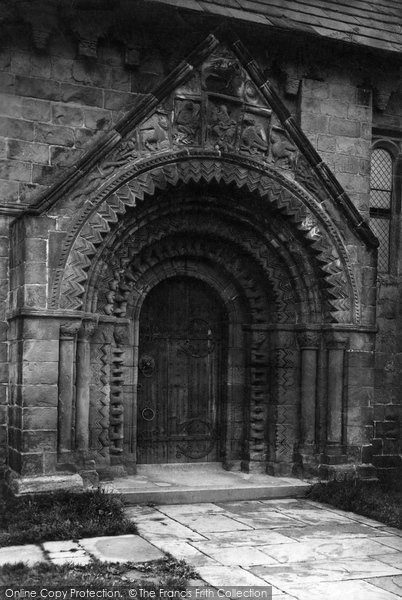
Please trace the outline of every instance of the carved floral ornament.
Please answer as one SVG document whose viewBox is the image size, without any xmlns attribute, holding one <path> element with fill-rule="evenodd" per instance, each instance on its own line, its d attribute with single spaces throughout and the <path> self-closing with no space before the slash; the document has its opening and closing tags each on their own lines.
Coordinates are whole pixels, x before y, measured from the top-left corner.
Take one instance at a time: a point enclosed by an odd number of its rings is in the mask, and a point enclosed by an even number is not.
<svg viewBox="0 0 402 600">
<path fill-rule="evenodd" d="M 166 186 L 199 181 L 234 184 L 239 188 L 244 186 L 290 216 L 297 228 L 326 263 L 326 269 L 318 268 L 327 283 L 334 306 L 334 320 L 360 322 L 359 295 L 341 233 L 328 212 L 328 190 L 342 199 L 342 210 L 346 207 L 356 223 L 356 232 L 369 237 L 339 185 L 298 128 L 268 82 L 258 85 L 262 75 L 237 42 L 231 45 L 237 56 L 210 36 L 200 50 L 192 56 L 193 65 L 186 61 L 176 69 L 174 77 L 167 78 L 152 95 L 139 99 L 136 106 L 123 123 L 116 127 L 122 137 L 112 136 L 107 147 L 112 147 L 65 200 L 73 216 L 60 255 L 52 287 L 51 303 L 53 307 L 81 309 L 87 275 L 92 259 L 115 223 L 126 210 Z"/>
</svg>

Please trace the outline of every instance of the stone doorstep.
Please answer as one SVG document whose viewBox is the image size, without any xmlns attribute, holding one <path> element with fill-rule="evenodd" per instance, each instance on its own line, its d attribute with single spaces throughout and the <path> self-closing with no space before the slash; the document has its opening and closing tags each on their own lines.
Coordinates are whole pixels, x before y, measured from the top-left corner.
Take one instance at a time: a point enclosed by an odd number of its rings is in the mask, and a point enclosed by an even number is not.
<svg viewBox="0 0 402 600">
<path fill-rule="evenodd" d="M 10 486 L 13 493 L 17 496 L 34 493 L 45 493 L 57 491 L 84 491 L 84 483 L 82 477 L 78 474 L 55 474 L 50 476 L 20 477 L 15 477 L 10 480 Z"/>
<path fill-rule="evenodd" d="M 305 484 L 273 486 L 265 486 L 219 487 L 209 486 L 193 488 L 186 488 L 177 486 L 155 490 L 156 489 L 139 489 L 134 491 L 132 488 L 117 488 L 114 486 L 113 491 L 124 494 L 125 499 L 128 504 L 142 504 L 146 503 L 163 504 L 189 504 L 196 503 L 238 501 L 249 500 L 264 500 L 282 498 L 303 498 L 311 485 L 306 483 Z"/>
</svg>

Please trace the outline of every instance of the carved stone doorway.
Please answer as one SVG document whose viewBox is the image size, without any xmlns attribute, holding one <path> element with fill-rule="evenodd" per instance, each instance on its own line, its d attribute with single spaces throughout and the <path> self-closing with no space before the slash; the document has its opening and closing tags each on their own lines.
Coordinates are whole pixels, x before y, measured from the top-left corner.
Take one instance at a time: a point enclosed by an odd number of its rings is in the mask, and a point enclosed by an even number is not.
<svg viewBox="0 0 402 600">
<path fill-rule="evenodd" d="M 215 293 L 206 283 L 191 277 L 174 277 L 162 281 L 151 290 L 144 301 L 140 314 L 137 398 L 137 463 L 159 463 L 212 462 L 222 460 L 225 429 L 223 406 L 225 402 L 227 315 L 222 303 Z"/>
</svg>

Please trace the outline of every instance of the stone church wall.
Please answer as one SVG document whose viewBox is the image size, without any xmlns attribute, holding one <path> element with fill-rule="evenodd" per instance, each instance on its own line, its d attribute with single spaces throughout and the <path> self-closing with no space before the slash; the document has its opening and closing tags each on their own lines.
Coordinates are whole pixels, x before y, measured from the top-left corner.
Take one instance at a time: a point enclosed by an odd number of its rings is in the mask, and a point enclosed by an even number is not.
<svg viewBox="0 0 402 600">
<path fill-rule="evenodd" d="M 49 407 L 37 409 L 37 397 L 47 384 L 47 374 L 54 366 L 57 359 L 58 343 L 45 342 L 34 373 L 14 373 L 13 380 L 32 384 L 30 395 L 13 403 L 12 394 L 18 395 L 18 389 L 7 391 L 8 369 L 16 369 L 21 356 L 32 361 L 30 337 L 41 340 L 39 330 L 13 332 L 14 344 L 7 346 L 7 316 L 10 305 L 43 306 L 45 290 L 38 286 L 51 249 L 45 240 L 48 232 L 37 231 L 30 247 L 13 257 L 14 272 L 9 273 L 8 239 L 10 222 L 18 213 L 18 206 L 32 204 L 53 184 L 69 172 L 89 148 L 127 112 L 136 98 L 152 89 L 185 54 L 185 49 L 177 53 L 167 32 L 166 36 L 150 42 L 128 66 L 125 60 L 127 50 L 121 43 L 107 42 L 101 36 L 91 57 L 81 54 L 73 35 L 52 34 L 43 49 L 35 49 L 29 37 L 20 36 L 6 42 L 0 50 L 0 202 L 4 208 L 0 217 L 0 424 L 0 461 L 6 461 L 7 417 L 9 424 L 9 442 L 11 447 L 18 445 L 22 418 L 32 423 L 32 434 L 25 440 L 27 450 L 48 438 L 53 447 L 57 416 L 57 390 L 46 390 Z M 344 54 L 332 59 L 332 64 L 312 68 L 310 58 L 304 62 L 277 41 L 267 45 L 244 30 L 244 42 L 277 86 L 278 90 L 313 145 L 331 169 L 364 217 L 369 215 L 369 163 L 373 126 L 386 130 L 391 128 L 394 136 L 402 135 L 402 105 L 400 96 L 388 85 L 388 101 L 379 113 L 378 92 L 357 67 L 351 69 Z M 401 454 L 401 437 L 402 333 L 399 280 L 395 277 L 379 283 L 378 323 L 379 327 L 375 369 L 376 395 L 369 410 L 374 426 L 367 434 L 368 442 L 373 436 L 376 466 L 386 469 L 400 465 L 396 455 Z M 29 261 L 29 272 L 24 272 L 26 296 L 20 299 L 19 279 Z M 360 405 L 357 399 L 351 421 L 360 419 Z M 43 340 L 52 338 L 43 320 Z M 14 230 L 23 239 L 27 233 L 17 226 Z M 392 80 L 394 68 L 390 63 L 388 81 Z"/>
</svg>

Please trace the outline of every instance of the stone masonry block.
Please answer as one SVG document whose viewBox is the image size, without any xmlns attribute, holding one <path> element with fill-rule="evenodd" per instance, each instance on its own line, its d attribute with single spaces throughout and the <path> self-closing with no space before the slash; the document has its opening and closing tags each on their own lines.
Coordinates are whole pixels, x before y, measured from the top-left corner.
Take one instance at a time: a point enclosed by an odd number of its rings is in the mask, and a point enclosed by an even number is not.
<svg viewBox="0 0 402 600">
<path fill-rule="evenodd" d="M 127 110 L 131 107 L 137 96 L 137 94 L 133 93 L 122 92 L 107 90 L 105 92 L 104 108 L 111 110 Z"/>
<path fill-rule="evenodd" d="M 302 128 L 305 132 L 310 133 L 327 133 L 328 129 L 329 121 L 330 117 L 323 115 L 318 115 L 307 113 L 302 115 Z"/>
<path fill-rule="evenodd" d="M 376 437 L 389 438 L 399 438 L 401 428 L 399 422 L 395 421 L 384 421 L 382 422 L 375 422 L 375 431 Z"/>
<path fill-rule="evenodd" d="M 19 183 L 15 181 L 8 181 L 0 178 L 0 195 L 2 203 L 14 203 L 18 202 L 19 194 Z"/>
<path fill-rule="evenodd" d="M 42 238 L 31 238 L 27 240 L 24 249 L 24 258 L 27 262 L 34 263 L 45 263 L 47 258 L 47 241 Z"/>
<path fill-rule="evenodd" d="M 57 441 L 57 432 L 55 431 L 37 430 L 39 431 L 22 431 L 22 441 L 21 448 L 22 452 L 41 452 L 46 451 L 51 452 L 56 449 Z"/>
<path fill-rule="evenodd" d="M 336 140 L 333 136 L 325 135 L 318 135 L 317 142 L 317 148 L 319 151 L 330 152 L 335 152 L 336 150 Z"/>
<path fill-rule="evenodd" d="M 49 146 L 44 144 L 34 143 L 16 140 L 9 140 L 7 158 L 42 164 L 49 164 Z"/>
<path fill-rule="evenodd" d="M 330 93 L 330 88 L 328 82 L 322 82 L 312 79 L 305 78 L 303 81 L 303 86 L 302 90 L 307 96 L 312 95 L 316 98 L 321 99 L 328 98 Z"/>
<path fill-rule="evenodd" d="M 29 141 L 33 141 L 34 137 L 34 126 L 32 122 L 26 120 L 9 118 L 5 117 L 0 117 L 0 131 L 5 137 Z"/>
<path fill-rule="evenodd" d="M 34 98 L 22 98 L 22 105 L 21 109 L 23 118 L 33 121 L 42 122 L 49 122 L 51 117 L 51 102 Z"/>
<path fill-rule="evenodd" d="M 21 98 L 16 97 L 9 94 L 0 93 L 0 115 L 8 117 L 17 117 L 17 118 L 21 117 Z"/>
<path fill-rule="evenodd" d="M 12 72 L 18 75 L 23 75 L 36 77 L 49 78 L 51 74 L 51 63 L 50 56 L 43 54 L 36 54 L 25 52 L 14 52 L 11 58 L 11 72 Z"/>
<path fill-rule="evenodd" d="M 344 154 L 352 155 L 358 157 L 369 157 L 371 149 L 371 144 L 367 140 L 357 139 L 355 140 L 349 137 L 343 136 L 336 136 L 336 148 L 337 152 Z"/>
<path fill-rule="evenodd" d="M 59 344 L 58 340 L 23 340 L 23 348 L 22 357 L 24 361 L 58 361 L 59 351 Z"/>
<path fill-rule="evenodd" d="M 24 267 L 24 279 L 27 284 L 46 284 L 47 280 L 47 267 L 46 262 L 25 262 Z"/>
<path fill-rule="evenodd" d="M 112 115 L 111 111 L 101 109 L 97 109 L 84 109 L 84 117 L 85 127 L 89 129 L 100 130 L 107 130 L 111 128 L 112 122 Z"/>
<path fill-rule="evenodd" d="M 40 406 L 47 407 L 57 407 L 58 401 L 58 387 L 57 383 L 52 385 L 30 385 L 18 386 L 17 395 L 21 396 L 21 403 L 23 407 L 31 406 L 40 407 Z"/>
<path fill-rule="evenodd" d="M 50 160 L 51 164 L 63 167 L 70 166 L 74 165 L 81 157 L 83 154 L 83 150 L 71 149 L 63 147 L 57 146 L 51 146 L 50 151 Z"/>
<path fill-rule="evenodd" d="M 356 103 L 356 88 L 352 86 L 341 84 L 330 84 L 330 97 L 338 99 L 344 102 L 352 103 Z"/>
<path fill-rule="evenodd" d="M 37 384 L 57 384 L 58 380 L 58 363 L 47 361 L 41 362 L 32 362 L 23 365 L 22 379 L 24 384 L 28 384 L 32 385 Z"/>
<path fill-rule="evenodd" d="M 74 145 L 74 131 L 73 129 L 62 126 L 47 124 L 35 124 L 35 141 L 48 144 L 70 147 Z"/>
<path fill-rule="evenodd" d="M 23 430 L 57 430 L 57 407 L 27 407 L 23 409 Z"/>
<path fill-rule="evenodd" d="M 31 167 L 30 163 L 17 161 L 8 161 L 2 160 L 0 163 L 0 179 L 14 180 L 19 181 L 29 182 L 31 179 Z"/>
<path fill-rule="evenodd" d="M 24 306 L 28 307 L 45 308 L 47 303 L 47 285 L 27 284 L 24 288 Z"/>
<path fill-rule="evenodd" d="M 353 137 L 357 138 L 360 137 L 360 123 L 356 121 L 353 121 L 337 117 L 331 117 L 329 121 L 329 132 L 333 135 L 348 137 Z"/>
<path fill-rule="evenodd" d="M 0 72 L 0 90 L 3 92 L 11 94 L 14 93 L 15 87 L 15 77 L 13 74 L 4 72 Z"/>
<path fill-rule="evenodd" d="M 332 99 L 322 100 L 321 103 L 321 113 L 325 115 L 340 117 L 346 118 L 348 113 L 348 103 L 343 101 L 330 98 Z"/>
<path fill-rule="evenodd" d="M 347 118 L 352 120 L 356 120 L 362 122 L 371 122 L 371 107 L 366 107 L 358 105 L 348 105 Z"/>
<path fill-rule="evenodd" d="M 28 318 L 23 320 L 22 327 L 22 337 L 25 339 L 52 340 L 59 339 L 59 329 L 60 325 L 58 319 L 32 319 Z"/>
<path fill-rule="evenodd" d="M 66 83 L 61 83 L 61 90 L 60 101 L 68 103 L 74 103 L 82 105 L 103 107 L 103 93 L 102 89 L 70 84 Z"/>
<path fill-rule="evenodd" d="M 63 104 L 56 104 L 52 106 L 52 120 L 54 124 L 72 127 L 80 127 L 84 125 L 84 116 L 83 109 L 78 107 L 74 107 Z"/>
<path fill-rule="evenodd" d="M 56 101 L 60 99 L 60 86 L 59 82 L 47 79 L 22 76 L 16 74 L 15 81 L 15 90 L 17 95 L 26 96 L 28 97 Z"/>
<path fill-rule="evenodd" d="M 43 453 L 20 453 L 20 467 L 19 472 L 23 475 L 40 475 L 44 473 L 43 464 Z"/>
</svg>

